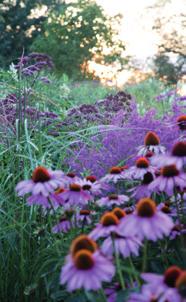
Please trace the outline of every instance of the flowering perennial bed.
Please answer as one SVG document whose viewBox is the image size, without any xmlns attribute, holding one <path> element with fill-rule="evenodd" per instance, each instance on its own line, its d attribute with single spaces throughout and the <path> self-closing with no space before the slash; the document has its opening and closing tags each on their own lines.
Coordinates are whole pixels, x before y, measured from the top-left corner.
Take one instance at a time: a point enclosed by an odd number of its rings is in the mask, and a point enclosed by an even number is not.
<svg viewBox="0 0 186 302">
<path fill-rule="evenodd" d="M 122 137 L 124 129 L 126 130 L 129 122 L 121 122 L 122 129 L 111 131 L 103 137 L 103 144 L 97 155 L 94 149 L 82 148 L 78 158 L 79 162 L 72 164 L 72 157 L 70 161 L 73 172 L 66 173 L 60 170 L 54 171 L 43 166 L 39 166 L 35 168 L 30 179 L 19 182 L 16 187 L 16 192 L 21 199 L 25 195 L 28 206 L 38 207 L 39 217 L 49 217 L 51 224 L 51 233 L 58 238 L 65 241 L 71 233 L 72 243 L 69 242 L 69 249 L 65 259 L 61 259 L 61 268 L 58 279 L 63 293 L 68 292 L 74 297 L 74 301 L 82 301 L 135 302 L 139 301 L 150 302 L 186 302 L 186 264 L 185 260 L 186 250 L 186 147 L 186 115 L 182 114 L 177 106 L 174 115 L 163 117 L 163 122 L 153 119 L 153 113 L 149 113 L 144 117 L 140 118 L 134 108 L 130 120 L 130 127 L 132 122 L 134 126 L 129 137 Z M 122 152 L 127 157 L 133 156 L 132 160 L 121 164 Z M 90 171 L 95 173 L 81 175 L 83 164 L 86 171 Z M 68 294 L 64 297 L 56 301 L 67 301 Z M 91 154 L 95 154 L 94 160 L 90 161 Z M 97 142 L 97 137 L 92 137 L 93 141 Z M 105 148 L 106 144 L 110 144 L 109 149 Z M 142 128 L 140 134 L 136 129 Z M 100 169 L 101 160 L 104 166 Z M 136 142 L 130 144 L 130 139 Z M 170 131 L 173 126 L 175 131 Z M 113 158 L 108 157 L 112 153 Z M 112 161 L 112 165 L 108 166 Z"/>
</svg>

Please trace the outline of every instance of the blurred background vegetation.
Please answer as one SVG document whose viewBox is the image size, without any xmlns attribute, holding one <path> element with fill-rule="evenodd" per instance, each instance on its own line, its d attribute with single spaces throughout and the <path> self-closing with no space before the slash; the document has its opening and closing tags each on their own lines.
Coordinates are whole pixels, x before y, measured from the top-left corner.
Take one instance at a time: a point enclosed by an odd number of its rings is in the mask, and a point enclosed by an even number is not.
<svg viewBox="0 0 186 302">
<path fill-rule="evenodd" d="M 121 25 L 122 15 L 118 14 L 110 17 L 99 4 L 99 1 L 87 0 L 65 1 L 61 0 L 1 0 L 0 7 L 0 67 L 4 68 L 8 68 L 11 63 L 16 61 L 23 53 L 27 54 L 30 52 L 40 52 L 45 53 L 51 56 L 55 64 L 55 73 L 58 75 L 65 74 L 70 78 L 77 80 L 88 78 L 98 79 L 98 76 L 89 67 L 89 62 L 93 60 L 97 64 L 108 66 L 114 64 L 117 73 L 124 68 L 135 69 L 130 56 L 125 54 L 125 42 L 119 35 L 119 29 Z M 185 17 L 184 13 L 175 13 L 172 18 L 164 15 L 157 15 L 154 21 L 153 31 L 160 36 L 157 54 L 153 59 L 153 63 L 151 68 L 157 77 L 163 79 L 169 84 L 175 84 L 183 76 L 185 63 L 185 52 L 183 31 L 177 30 L 176 26 L 171 30 L 167 31 L 166 29 L 169 23 L 178 23 L 184 27 Z M 156 0 L 153 5 L 148 8 L 149 12 L 164 9 L 169 1 Z M 171 59 L 174 54 L 174 60 Z"/>
<path fill-rule="evenodd" d="M 4 67 L 8 67 L 10 63 L 20 57 L 23 51 L 26 53 L 32 50 L 39 52 L 46 53 L 52 57 L 57 72 L 66 74 L 70 77 L 76 78 L 80 76 L 85 77 L 88 75 L 87 62 L 92 59 L 95 54 L 98 56 L 97 60 L 103 64 L 110 63 L 117 60 L 122 65 L 125 61 L 121 55 L 124 48 L 124 43 L 116 37 L 118 33 L 114 25 L 120 22 L 121 16 L 118 15 L 113 18 L 105 15 L 103 9 L 96 2 L 87 0 L 79 0 L 74 2 L 68 3 L 64 1 L 48 1 L 50 0 L 30 1 L 26 0 L 8 1 L 4 0 L 1 5 L 0 26 L 1 35 L 0 38 L 1 49 L 0 54 L 0 64 Z M 105 48 L 107 48 L 107 54 L 103 53 Z"/>
</svg>

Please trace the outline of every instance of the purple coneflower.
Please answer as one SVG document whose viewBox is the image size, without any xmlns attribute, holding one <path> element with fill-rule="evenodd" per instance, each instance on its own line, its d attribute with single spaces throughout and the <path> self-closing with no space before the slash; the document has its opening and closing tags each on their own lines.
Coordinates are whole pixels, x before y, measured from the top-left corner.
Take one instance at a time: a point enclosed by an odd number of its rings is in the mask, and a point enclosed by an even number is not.
<svg viewBox="0 0 186 302">
<path fill-rule="evenodd" d="M 76 256 L 74 255 L 79 251 L 83 249 L 90 251 L 92 253 L 93 253 L 98 250 L 98 247 L 96 242 L 86 235 L 80 235 L 74 239 L 71 244 L 70 248 L 70 252 L 72 256 Z"/>
<path fill-rule="evenodd" d="M 101 220 L 90 234 L 89 235 L 91 239 L 92 237 L 95 241 L 96 240 L 102 237 L 106 237 L 110 235 L 112 232 L 116 232 L 117 229 L 119 224 L 119 220 L 117 216 L 114 213 L 110 212 L 106 212 L 101 218 Z"/>
<path fill-rule="evenodd" d="M 140 240 L 146 239 L 150 240 L 155 241 L 159 239 L 162 239 L 164 235 L 169 236 L 170 232 L 173 227 L 173 221 L 168 215 L 157 209 L 155 202 L 149 198 L 144 198 L 138 201 L 136 206 L 136 210 L 131 214 L 126 216 L 121 222 L 119 228 L 120 233 L 124 236 L 138 236 Z"/>
<path fill-rule="evenodd" d="M 66 174 L 65 177 L 65 184 L 68 186 L 73 183 L 75 183 L 79 181 L 80 179 L 75 173 L 71 172 L 70 172 Z"/>
<path fill-rule="evenodd" d="M 81 235 L 72 242 L 71 249 L 71 254 L 66 257 L 66 262 L 61 271 L 60 280 L 60 284 L 67 284 L 68 291 L 73 291 L 77 289 L 83 288 L 86 290 L 97 290 L 102 287 L 102 282 L 110 282 L 115 274 L 115 269 L 114 265 L 99 252 L 97 248 L 97 244 L 87 236 Z"/>
<path fill-rule="evenodd" d="M 127 175 L 126 171 L 128 167 L 126 165 L 126 168 L 122 167 L 119 167 L 116 166 L 112 167 L 109 171 L 109 173 L 104 176 L 101 180 L 103 182 L 109 183 L 111 182 L 116 183 L 120 180 L 126 179 L 127 178 L 126 175 Z"/>
<path fill-rule="evenodd" d="M 171 196 L 174 194 L 174 190 L 178 187 L 182 190 L 185 186 L 186 182 L 186 175 L 184 172 L 180 172 L 177 168 L 175 164 L 171 164 L 163 167 L 160 172 L 160 176 L 159 176 L 149 185 L 149 189 L 153 192 L 164 192 L 168 195 Z"/>
<path fill-rule="evenodd" d="M 105 197 L 102 198 L 96 201 L 96 203 L 100 206 L 105 206 L 109 208 L 110 208 L 114 205 L 120 206 L 121 205 L 129 201 L 129 200 L 128 196 L 124 195 L 110 194 L 109 196 Z"/>
<path fill-rule="evenodd" d="M 62 197 L 61 196 L 62 193 L 65 192 L 65 189 L 61 187 L 59 188 L 52 193 L 50 195 L 50 201 L 52 202 L 52 206 L 55 210 L 56 209 L 61 206 L 63 206 L 65 202 L 64 201 Z"/>
<path fill-rule="evenodd" d="M 68 218 L 64 215 L 65 216 L 62 216 L 58 224 L 57 224 L 52 228 L 52 232 L 55 233 L 59 233 L 61 232 L 66 233 L 72 228 L 72 224 Z"/>
<path fill-rule="evenodd" d="M 159 301 L 159 295 L 156 290 L 152 291 L 154 290 L 147 288 L 143 289 L 142 290 L 140 293 L 132 293 L 129 297 L 129 298 L 128 302 L 156 302 L 160 301 L 162 302 L 166 302 L 165 300 L 161 301 L 160 299 Z"/>
<path fill-rule="evenodd" d="M 157 301 L 161 301 L 180 302 L 182 301 L 178 291 L 176 287 L 176 284 L 178 280 L 181 275 L 182 271 L 179 267 L 175 266 L 171 266 L 165 271 L 164 276 L 151 273 L 143 273 L 142 275 L 142 279 L 148 284 L 146 284 L 142 286 L 142 290 L 146 290 L 148 289 L 152 291 L 157 293 L 160 298 L 161 299 Z"/>
<path fill-rule="evenodd" d="M 78 225 L 82 226 L 83 225 L 87 225 L 91 224 L 92 221 L 91 217 L 91 213 L 93 213 L 89 210 L 87 209 L 83 209 L 78 212 L 80 213 L 77 213 L 75 219 Z"/>
<path fill-rule="evenodd" d="M 114 233 L 112 237 L 110 236 L 104 240 L 103 244 L 102 242 L 101 250 L 103 253 L 104 254 L 109 257 L 113 255 L 115 253 L 119 254 L 124 258 L 126 258 L 132 255 L 138 256 L 139 254 L 139 247 L 142 245 L 140 240 L 137 237 L 133 236 L 124 236 L 119 234 L 119 232 L 115 233 Z"/>
<path fill-rule="evenodd" d="M 160 154 L 165 153 L 165 147 L 161 145 L 160 144 L 160 140 L 158 136 L 155 132 L 151 131 L 149 131 L 146 135 L 144 141 L 144 146 L 140 146 L 138 149 L 139 149 L 138 155 L 143 156 L 145 156 L 149 150 L 155 154 Z"/>
<path fill-rule="evenodd" d="M 94 196 L 101 194 L 101 192 L 103 188 L 102 184 L 98 181 L 94 181 L 94 182 L 86 178 L 85 179 L 77 181 L 77 185 L 78 183 L 82 188 L 82 190 L 87 191 L 93 195 Z"/>
<path fill-rule="evenodd" d="M 185 237 L 186 235 L 186 224 L 175 224 L 172 230 L 169 238 L 171 239 L 169 240 L 173 240 L 182 235 L 183 236 Z"/>
<path fill-rule="evenodd" d="M 180 170 L 186 163 L 186 141 L 179 141 L 181 142 L 177 142 L 173 147 L 171 154 L 172 163 L 175 164 L 176 164 L 176 165 Z M 165 162 L 166 164 L 166 159 Z"/>
<path fill-rule="evenodd" d="M 107 256 L 109 257 L 113 255 L 115 253 L 119 254 L 126 258 L 133 254 L 133 255 L 138 256 L 139 252 L 139 247 L 141 246 L 141 242 L 137 237 L 131 236 L 122 236 L 122 234 L 116 229 L 117 230 L 113 231 L 107 239 L 105 239 L 101 247 L 102 252 Z M 113 209 L 112 213 L 118 217 L 120 223 L 126 216 L 126 212 L 120 208 L 119 209 L 118 207 Z"/>
<path fill-rule="evenodd" d="M 184 301 L 185 296 L 186 282 L 186 270 L 184 270 L 184 272 L 183 270 L 177 279 L 176 282 L 176 287 L 179 293 L 182 298 L 181 301 Z"/>
<path fill-rule="evenodd" d="M 118 291 L 122 290 L 121 289 L 121 285 L 118 283 L 114 283 L 114 284 L 104 290 L 106 295 L 107 299 L 108 302 L 116 302 L 117 298 Z"/>
<path fill-rule="evenodd" d="M 69 209 L 68 211 L 67 209 L 61 217 L 59 222 L 52 228 L 52 232 L 54 233 L 58 233 L 62 232 L 67 233 L 72 227 L 76 227 L 75 226 L 73 222 L 74 213 L 75 213 L 73 209 Z"/>
<path fill-rule="evenodd" d="M 134 199 L 138 200 L 145 197 L 150 197 L 152 192 L 149 189 L 149 185 L 154 179 L 154 177 L 152 173 L 148 172 L 144 174 L 143 179 L 141 182 L 141 184 L 129 190 L 129 192 L 133 192 L 132 193 L 131 197 L 136 198 Z"/>
<path fill-rule="evenodd" d="M 158 156 L 153 157 L 152 162 L 152 164 L 160 168 L 165 166 L 174 164 L 176 165 L 178 169 L 182 169 L 183 167 L 186 163 L 186 141 L 180 141 L 174 144 L 171 154 L 160 155 Z"/>
<path fill-rule="evenodd" d="M 97 251 L 98 252 L 92 253 L 87 250 L 82 250 L 77 252 L 74 257 L 68 256 L 65 264 L 62 268 L 60 276 L 60 284 L 67 284 L 67 290 L 71 292 L 72 291 L 82 288 L 86 290 L 99 290 L 102 286 L 102 282 L 110 282 L 115 274 L 115 268 L 113 264 L 107 259 Z"/>
<path fill-rule="evenodd" d="M 63 200 L 67 202 L 67 206 L 73 207 L 74 206 L 84 206 L 91 198 L 90 194 L 86 191 L 84 191 L 80 185 L 76 183 L 72 183 L 69 185 L 69 189 L 62 193 L 61 196 L 63 199 Z"/>
<path fill-rule="evenodd" d="M 182 115 L 177 118 L 177 123 L 180 130 L 182 131 L 186 130 L 186 115 Z"/>
<path fill-rule="evenodd" d="M 28 199 L 28 205 L 37 204 L 44 206 L 45 207 L 50 207 L 50 202 L 49 204 L 48 198 L 54 191 L 64 183 L 64 175 L 62 171 L 52 171 L 41 166 L 38 166 L 33 172 L 32 177 L 30 180 L 26 180 L 22 181 L 17 184 L 16 189 L 18 196 L 23 196 L 28 193 L 31 193 L 31 195 Z"/>
<path fill-rule="evenodd" d="M 167 203 L 160 203 L 157 207 L 157 209 L 161 211 L 166 214 L 171 214 L 171 212 L 170 205 Z"/>
<path fill-rule="evenodd" d="M 155 168 L 151 166 L 149 160 L 145 157 L 141 157 L 137 159 L 134 166 L 130 168 L 129 169 L 128 174 L 129 178 L 138 179 L 143 179 L 144 175 L 148 172 L 151 172 L 149 173 L 154 174 L 155 170 Z"/>
</svg>

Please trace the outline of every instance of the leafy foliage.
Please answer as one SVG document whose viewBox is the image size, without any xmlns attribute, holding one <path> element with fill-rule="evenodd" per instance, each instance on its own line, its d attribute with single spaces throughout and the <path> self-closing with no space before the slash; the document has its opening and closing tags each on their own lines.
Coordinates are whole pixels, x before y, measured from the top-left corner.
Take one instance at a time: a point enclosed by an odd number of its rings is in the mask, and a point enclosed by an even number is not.
<svg viewBox="0 0 186 302">
<path fill-rule="evenodd" d="M 41 9 L 43 5 L 51 4 L 53 1 L 45 0 L 31 0 L 33 1 L 26 0 L 22 0 L 10 1 L 2 0 L 0 4 L 0 43 L 1 47 L 0 54 L 0 65 L 5 66 L 9 65 L 13 61 L 20 57 L 23 52 L 27 53 L 29 48 L 33 41 L 42 30 L 42 24 L 46 17 L 47 16 L 38 16 L 33 13 L 36 9 Z"/>
<path fill-rule="evenodd" d="M 105 171 L 105 167 L 117 162 L 121 159 L 125 159 L 127 147 L 132 154 L 136 145 L 142 143 L 144 132 L 148 129 L 157 129 L 164 143 L 169 140 L 172 144 L 176 130 L 172 131 L 176 114 L 171 118 L 164 119 L 165 124 L 170 121 L 170 127 L 162 128 L 163 121 L 154 119 L 154 112 L 149 112 L 142 118 L 134 109 L 130 120 L 120 131 L 118 123 L 121 117 L 115 116 L 116 131 L 111 127 L 107 132 L 101 134 L 102 147 L 94 138 L 94 133 L 98 134 L 98 127 L 79 128 L 72 131 L 68 128 L 61 127 L 58 137 L 48 134 L 48 126 L 42 128 L 36 119 L 32 120 L 35 129 L 29 127 L 24 121 L 20 138 L 16 128 L 11 137 L 9 131 L 12 127 L 8 125 L 4 133 L 0 130 L 1 136 L 7 143 L 0 143 L 0 165 L 1 169 L 0 178 L 0 257 L 1 261 L 0 272 L 0 301 L 37 301 L 71 302 L 96 301 L 104 301 L 98 293 L 89 293 L 86 297 L 83 292 L 69 293 L 59 283 L 59 274 L 69 247 L 70 242 L 82 231 L 78 227 L 67 234 L 51 234 L 51 227 L 57 222 L 55 215 L 46 215 L 35 207 L 26 206 L 24 198 L 17 198 L 14 189 L 19 180 L 29 178 L 35 166 L 42 165 L 56 169 L 68 170 L 67 164 L 68 154 L 72 152 L 73 146 L 79 141 L 87 143 L 87 147 L 93 145 L 92 154 L 84 152 L 83 161 L 87 160 L 84 167 L 95 171 L 93 165 L 98 165 L 99 173 Z M 49 109 L 59 115 L 63 122 L 62 112 L 75 102 L 77 89 L 79 91 L 78 102 L 84 101 L 88 104 L 95 103 L 95 96 L 87 94 L 92 82 L 86 82 L 77 86 L 66 78 L 57 79 L 53 76 L 49 77 L 50 83 L 46 84 L 40 77 L 46 74 L 38 74 L 34 86 L 29 86 L 37 74 L 33 74 L 28 78 L 23 77 L 18 82 L 18 76 L 13 69 L 12 72 L 0 72 L 1 88 L 1 99 L 6 97 L 10 93 L 16 93 L 25 91 L 31 93 L 27 99 L 27 104 L 43 112 L 44 119 L 44 111 Z M 173 241 L 171 246 L 161 247 L 161 258 L 159 245 L 153 244 L 149 245 L 148 265 L 154 271 L 160 273 L 171 263 L 183 266 L 184 259 L 179 259 L 179 250 L 180 244 L 179 240 Z M 163 87 L 160 82 L 152 80 L 129 88 L 143 108 L 142 98 L 153 106 L 158 104 L 154 102 L 154 97 Z M 132 270 L 128 263 L 122 266 L 123 273 L 128 283 L 129 276 L 135 278 L 136 272 L 141 266 L 141 256 L 135 261 L 136 271 Z M 110 90 L 93 84 L 92 90 L 97 90 L 95 94 L 103 99 Z M 118 291 L 117 301 L 127 301 L 130 290 Z M 172 252 L 175 248 L 177 252 L 175 256 Z M 97 153 L 102 148 L 103 154 Z M 64 85 L 69 89 L 65 92 Z M 116 108 L 114 102 L 112 110 Z M 1 118 L 5 112 L 1 112 Z M 98 215 L 94 215 L 96 220 Z M 132 131 L 135 135 L 131 135 Z"/>
<path fill-rule="evenodd" d="M 185 39 L 183 30 L 185 21 L 185 15 L 180 8 L 173 14 L 168 16 L 166 9 L 169 9 L 169 5 L 172 5 L 167 1 L 160 3 L 158 2 L 160 5 L 159 17 L 155 20 L 153 29 L 158 33 L 160 39 L 158 47 L 158 52 L 154 60 L 155 66 L 155 70 L 158 78 L 162 78 L 169 84 L 175 84 L 184 73 L 184 67 L 186 58 L 185 47 Z"/>
<path fill-rule="evenodd" d="M 155 66 L 155 70 L 157 78 L 161 78 L 165 80 L 169 84 L 173 84 L 177 83 L 178 79 L 178 75 L 180 70 L 180 66 L 179 65 L 177 66 L 172 63 L 167 55 L 163 54 L 158 54 L 154 60 Z"/>
<path fill-rule="evenodd" d="M 62 3 L 60 9 L 52 11 L 44 27 L 44 35 L 39 35 L 31 48 L 35 51 L 44 52 L 52 56 L 57 70 L 63 72 L 72 77 L 79 77 L 82 72 L 84 76 L 87 72 L 87 67 L 88 61 L 94 58 L 103 64 L 115 61 L 122 63 L 124 62 L 121 56 L 124 46 L 123 42 L 116 38 L 118 32 L 116 28 L 120 22 L 121 16 L 119 15 L 112 18 L 106 16 L 103 10 L 95 1 L 83 0 L 78 0 L 77 2 L 73 2 L 68 4 Z M 106 47 L 109 53 L 105 53 Z"/>
</svg>

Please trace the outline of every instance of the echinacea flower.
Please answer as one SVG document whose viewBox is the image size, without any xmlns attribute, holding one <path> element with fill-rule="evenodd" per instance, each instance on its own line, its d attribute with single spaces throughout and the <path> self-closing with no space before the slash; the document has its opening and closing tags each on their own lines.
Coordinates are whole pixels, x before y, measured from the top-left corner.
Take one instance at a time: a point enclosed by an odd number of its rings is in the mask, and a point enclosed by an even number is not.
<svg viewBox="0 0 186 302">
<path fill-rule="evenodd" d="M 83 249 L 90 251 L 92 253 L 96 252 L 98 249 L 97 243 L 88 236 L 86 235 L 80 235 L 74 239 L 71 244 L 70 248 L 70 252 L 72 256 L 75 256 L 76 253 L 81 250 L 85 250 Z"/>
<path fill-rule="evenodd" d="M 179 267 L 175 266 L 171 266 L 165 271 L 164 275 L 159 275 L 151 273 L 144 273 L 141 275 L 142 279 L 147 283 L 142 286 L 142 290 L 146 290 L 148 289 L 152 291 L 157 293 L 161 299 L 157 301 L 160 301 L 181 302 L 182 300 L 176 287 L 177 280 L 178 280 L 181 275 L 182 271 Z"/>
<path fill-rule="evenodd" d="M 52 228 L 52 232 L 55 233 L 61 233 L 59 232 L 67 233 L 72 227 L 72 223 L 65 215 L 63 216 L 62 216 L 58 224 L 57 224 Z"/>
<path fill-rule="evenodd" d="M 17 184 L 16 189 L 18 196 L 23 196 L 29 193 L 31 193 L 31 195 L 28 199 L 28 205 L 37 204 L 44 206 L 45 207 L 50 207 L 50 203 L 49 203 L 48 199 L 53 192 L 59 187 L 63 185 L 64 181 L 64 175 L 62 171 L 52 171 L 41 166 L 38 166 L 33 172 L 32 177 L 30 180 L 26 180 L 22 181 Z"/>
<path fill-rule="evenodd" d="M 106 256 L 110 257 L 115 253 L 119 254 L 123 257 L 126 258 L 132 255 L 138 256 L 139 252 L 139 248 L 141 245 L 141 241 L 135 236 L 130 236 L 130 234 L 127 236 L 122 236 L 122 235 L 117 228 L 116 230 L 111 233 L 104 241 L 101 246 L 101 250 Z M 125 219 L 126 215 L 125 211 L 118 207 L 113 209 L 112 213 L 118 218 L 120 223 L 123 219 Z"/>
<path fill-rule="evenodd" d="M 120 235 L 122 234 L 117 231 L 112 235 L 114 236 L 110 236 L 104 240 L 101 246 L 101 250 L 103 253 L 105 255 L 109 257 L 113 255 L 115 253 L 119 254 L 124 258 L 126 258 L 132 255 L 137 256 L 139 255 L 139 249 L 142 244 L 140 240 L 135 236 L 129 236 L 131 235 L 126 236 Z"/>
<path fill-rule="evenodd" d="M 135 293 L 137 292 L 131 294 L 129 297 L 128 302 L 157 302 L 162 300 L 159 300 L 159 295 L 156 290 L 153 290 L 149 288 L 144 288 L 146 289 L 141 289 L 143 290 L 139 293 Z M 166 302 L 164 299 L 162 302 Z"/>
<path fill-rule="evenodd" d="M 149 173 L 154 174 L 155 170 L 155 168 L 151 166 L 149 160 L 145 157 L 141 157 L 137 159 L 134 166 L 130 168 L 129 169 L 128 173 L 128 177 L 134 179 L 143 179 L 144 175 L 148 172 L 151 172 Z"/>
<path fill-rule="evenodd" d="M 155 154 L 160 154 L 165 153 L 165 147 L 161 145 L 160 144 L 160 140 L 158 136 L 155 132 L 151 131 L 148 131 L 146 135 L 144 141 L 144 146 L 141 146 L 137 149 L 139 149 L 138 155 L 143 156 L 145 156 L 149 150 Z"/>
<path fill-rule="evenodd" d="M 122 209 L 118 207 L 115 207 L 112 211 L 113 214 L 120 220 L 126 216 L 126 214 L 125 210 Z"/>
<path fill-rule="evenodd" d="M 157 289 L 153 289 L 146 287 L 148 288 L 143 288 L 140 293 L 132 293 L 129 298 L 128 302 L 182 302 L 181 299 L 180 295 L 176 292 L 175 291 L 172 295 L 172 290 L 171 290 L 165 294 L 161 294 L 163 293 L 157 291 Z"/>
<path fill-rule="evenodd" d="M 92 182 L 90 183 L 95 183 L 97 180 L 96 176 L 92 175 L 88 175 L 87 177 L 86 175 L 86 180 Z"/>
<path fill-rule="evenodd" d="M 183 299 L 183 302 L 185 297 L 186 299 L 186 270 L 184 270 L 184 272 L 183 270 L 177 279 L 176 282 L 176 287 L 180 295 Z"/>
<path fill-rule="evenodd" d="M 91 224 L 92 220 L 91 217 L 91 213 L 93 213 L 89 210 L 87 209 L 83 209 L 78 212 L 80 213 L 77 213 L 75 217 L 74 222 L 76 221 L 77 224 L 81 226 L 83 225 L 87 225 Z"/>
<path fill-rule="evenodd" d="M 136 198 L 134 199 L 138 200 L 145 197 L 150 197 L 152 192 L 149 189 L 149 185 L 154 179 L 154 177 L 152 173 L 148 172 L 146 173 L 145 173 L 141 182 L 139 185 L 129 190 L 129 192 L 133 192 L 132 193 L 131 197 Z"/>
<path fill-rule="evenodd" d="M 119 230 L 123 236 L 128 235 L 133 236 L 138 236 L 138 238 L 142 240 L 145 239 L 155 241 L 169 235 L 174 225 L 172 219 L 168 215 L 157 209 L 155 202 L 149 198 L 144 198 L 138 201 L 136 206 L 136 210 L 131 214 L 126 216 L 121 222 L 119 226 Z"/>
<path fill-rule="evenodd" d="M 96 201 L 96 203 L 100 206 L 105 206 L 109 208 L 110 208 L 114 205 L 120 206 L 120 205 L 124 204 L 129 201 L 129 200 L 128 196 L 124 195 L 110 194 L 110 195 L 106 197 L 102 197 L 102 198 Z"/>
<path fill-rule="evenodd" d="M 181 142 L 177 142 L 173 147 L 171 154 L 174 161 L 172 162 L 175 163 L 178 168 L 182 168 L 186 163 L 186 141 L 179 141 Z"/>
<path fill-rule="evenodd" d="M 86 290 L 99 290 L 102 286 L 102 282 L 110 282 L 115 274 L 115 268 L 113 264 L 105 257 L 98 251 L 93 253 L 85 249 L 83 249 L 77 252 L 76 252 L 74 256 L 69 255 L 66 259 L 66 263 L 62 268 L 60 276 L 60 284 L 67 284 L 67 290 L 71 292 L 77 289 L 81 289 L 82 288 Z"/>
<path fill-rule="evenodd" d="M 175 164 L 178 169 L 182 169 L 186 163 L 186 141 L 180 141 L 176 143 L 175 143 L 170 154 L 166 154 L 153 157 L 152 162 L 152 164 L 160 168 L 165 166 Z"/>
<path fill-rule="evenodd" d="M 171 212 L 170 205 L 169 205 L 165 203 L 160 203 L 157 207 L 157 209 L 162 211 L 162 212 L 166 214 L 170 214 Z"/>
<path fill-rule="evenodd" d="M 66 200 L 66 206 L 72 207 L 75 206 L 80 206 L 80 207 L 85 205 L 91 198 L 90 194 L 86 191 L 86 193 L 79 184 L 75 183 L 71 183 L 69 186 L 69 189 L 68 189 L 64 192 L 61 194 L 61 196 L 65 202 Z"/>
<path fill-rule="evenodd" d="M 100 221 L 97 225 L 89 235 L 89 237 L 95 240 L 96 240 L 102 237 L 106 237 L 110 235 L 112 232 L 116 232 L 117 229 L 119 224 L 119 220 L 117 216 L 113 213 L 111 212 L 107 212 L 102 216 Z"/>
<path fill-rule="evenodd" d="M 182 131 L 186 130 L 186 115 L 182 115 L 178 117 L 177 120 L 177 124 L 180 130 Z"/>
<path fill-rule="evenodd" d="M 121 289 L 121 285 L 118 283 L 114 283 L 114 284 L 107 288 L 105 288 L 105 294 L 107 298 L 107 302 L 116 302 L 117 298 L 118 291 L 122 290 Z"/>
<path fill-rule="evenodd" d="M 98 181 L 94 181 L 92 182 L 91 180 L 87 180 L 87 178 L 83 179 L 81 179 L 76 183 L 79 184 L 82 188 L 82 190 L 87 191 L 89 191 L 87 192 L 93 195 L 91 196 L 96 196 L 100 194 L 101 194 L 102 190 L 104 189 L 104 185 L 102 185 L 102 183 Z"/>
<path fill-rule="evenodd" d="M 186 175 L 184 172 L 180 172 L 174 163 L 163 167 L 160 172 L 160 176 L 157 177 L 149 186 L 149 190 L 151 190 L 153 192 L 165 192 L 168 196 L 172 196 L 174 194 L 174 190 L 178 187 L 182 190 L 185 186 L 186 182 Z"/>
<path fill-rule="evenodd" d="M 170 240 L 173 240 L 180 236 L 182 236 L 186 237 L 186 224 L 175 224 L 172 230 L 171 229 L 170 238 L 169 236 Z"/>
<path fill-rule="evenodd" d="M 112 167 L 109 171 L 109 173 L 104 176 L 101 180 L 102 182 L 111 183 L 109 182 L 116 183 L 120 180 L 126 179 L 126 176 L 127 174 L 124 168 L 123 167 L 119 167 L 116 166 Z"/>
<path fill-rule="evenodd" d="M 66 191 L 65 190 L 63 187 L 59 187 L 59 188 L 49 195 L 51 196 L 49 197 L 52 204 L 52 206 L 55 210 L 56 209 L 61 206 L 63 206 L 65 202 L 64 201 L 62 197 L 61 196 L 62 193 Z"/>
<path fill-rule="evenodd" d="M 76 173 L 70 172 L 66 174 L 65 177 L 65 182 L 67 186 L 71 184 L 71 183 L 75 183 L 81 179 L 75 174 Z"/>
</svg>

